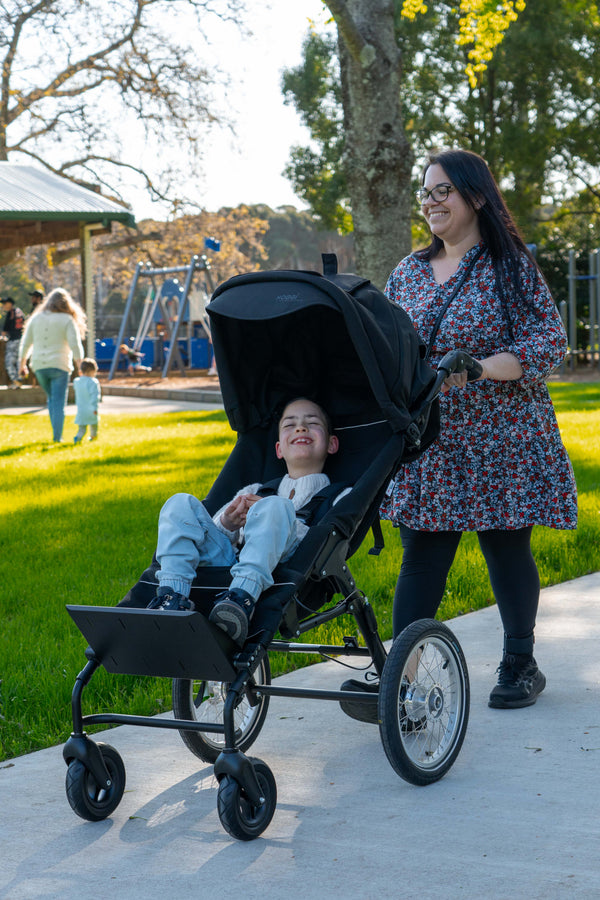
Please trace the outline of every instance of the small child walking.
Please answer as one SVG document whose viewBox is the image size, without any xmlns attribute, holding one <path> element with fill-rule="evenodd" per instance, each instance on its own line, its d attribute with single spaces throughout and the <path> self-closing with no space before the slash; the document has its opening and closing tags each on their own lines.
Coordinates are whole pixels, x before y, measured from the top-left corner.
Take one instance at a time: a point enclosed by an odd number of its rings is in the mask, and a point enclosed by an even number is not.
<svg viewBox="0 0 600 900">
<path fill-rule="evenodd" d="M 74 443 L 77 444 L 81 442 L 89 425 L 90 429 L 90 440 L 94 440 L 97 436 L 98 428 L 98 406 L 101 401 L 101 385 L 95 376 L 98 370 L 96 360 L 89 358 L 84 358 L 80 365 L 80 376 L 73 381 L 77 411 L 74 423 L 80 427 L 74 438 Z"/>
</svg>

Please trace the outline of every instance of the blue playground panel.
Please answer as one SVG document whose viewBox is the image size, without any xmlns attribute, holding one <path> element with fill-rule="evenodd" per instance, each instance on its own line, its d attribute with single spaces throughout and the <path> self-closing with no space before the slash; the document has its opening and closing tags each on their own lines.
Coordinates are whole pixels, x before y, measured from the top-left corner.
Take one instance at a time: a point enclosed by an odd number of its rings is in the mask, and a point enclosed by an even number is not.
<svg viewBox="0 0 600 900">
<path fill-rule="evenodd" d="M 108 339 L 95 341 L 95 357 L 99 370 L 109 370 L 114 355 L 115 345 L 115 340 L 109 337 Z"/>
<path fill-rule="evenodd" d="M 210 363 L 209 356 L 209 343 L 207 338 L 191 338 L 191 368 L 209 368 Z M 116 341 L 112 338 L 107 338 L 103 340 L 95 340 L 95 358 L 100 370 L 109 370 L 114 356 Z M 143 365 L 154 367 L 161 367 L 163 363 L 161 357 L 160 348 L 156 346 L 156 340 L 148 338 L 142 342 L 140 350 L 144 355 L 141 361 Z M 188 366 L 188 340 L 179 338 L 178 344 L 183 363 Z M 127 370 L 127 364 L 125 359 L 119 358 L 117 369 Z M 166 340 L 163 345 L 164 353 L 168 352 L 170 343 Z"/>
<path fill-rule="evenodd" d="M 191 338 L 191 366 L 188 357 L 188 339 L 178 339 L 178 345 L 182 361 L 185 366 L 190 365 L 192 369 L 201 368 L 209 368 L 209 343 L 207 338 Z M 170 348 L 170 341 L 164 341 L 164 351 L 167 355 Z"/>
</svg>

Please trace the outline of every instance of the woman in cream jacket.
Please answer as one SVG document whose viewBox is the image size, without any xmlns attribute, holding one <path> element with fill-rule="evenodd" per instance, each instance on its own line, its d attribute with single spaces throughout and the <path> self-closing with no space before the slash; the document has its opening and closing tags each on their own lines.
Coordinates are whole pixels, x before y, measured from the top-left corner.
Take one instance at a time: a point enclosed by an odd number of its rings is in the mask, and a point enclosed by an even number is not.
<svg viewBox="0 0 600 900">
<path fill-rule="evenodd" d="M 64 289 L 55 289 L 49 294 L 28 321 L 23 334 L 19 351 L 19 362 L 21 373 L 26 375 L 28 371 L 28 362 L 47 397 L 49 413 L 54 442 L 61 442 L 64 422 L 64 412 L 67 399 L 69 378 L 74 366 L 78 368 L 84 353 L 81 339 L 86 333 L 86 317 L 82 309 Z"/>
</svg>

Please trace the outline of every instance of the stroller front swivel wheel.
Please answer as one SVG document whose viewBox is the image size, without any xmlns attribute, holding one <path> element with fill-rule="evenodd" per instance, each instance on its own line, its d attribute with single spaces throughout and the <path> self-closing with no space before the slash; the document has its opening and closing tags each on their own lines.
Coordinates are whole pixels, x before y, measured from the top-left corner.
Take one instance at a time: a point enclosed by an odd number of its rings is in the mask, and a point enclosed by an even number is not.
<svg viewBox="0 0 600 900">
<path fill-rule="evenodd" d="M 252 803 L 239 783 L 230 775 L 224 775 L 219 784 L 217 799 L 218 814 L 223 828 L 234 838 L 247 841 L 257 838 L 269 825 L 275 812 L 277 796 L 276 784 L 273 774 L 267 764 L 255 757 L 248 760 L 252 763 L 261 791 L 261 802 L 257 804 Z"/>
<path fill-rule="evenodd" d="M 102 743 L 97 744 L 100 751 L 111 781 L 110 787 L 101 786 L 88 768 L 78 759 L 72 759 L 68 766 L 66 777 L 66 792 L 69 803 L 74 812 L 82 818 L 91 821 L 100 821 L 108 817 L 118 806 L 123 796 L 126 780 L 124 764 L 119 754 L 112 746 Z"/>
<path fill-rule="evenodd" d="M 441 779 L 452 766 L 460 751 L 468 725 L 470 691 L 467 667 L 461 647 L 450 629 L 434 619 L 423 619 L 410 624 L 393 643 L 382 673 L 379 700 L 380 731 L 385 752 L 393 768 L 405 780 L 416 785 L 426 785 Z"/>
</svg>

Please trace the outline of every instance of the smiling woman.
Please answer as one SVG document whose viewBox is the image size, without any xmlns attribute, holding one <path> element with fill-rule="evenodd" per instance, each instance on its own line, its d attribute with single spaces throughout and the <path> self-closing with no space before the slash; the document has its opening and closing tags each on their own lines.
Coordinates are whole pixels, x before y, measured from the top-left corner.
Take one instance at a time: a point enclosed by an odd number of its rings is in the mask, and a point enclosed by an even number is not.
<svg viewBox="0 0 600 900">
<path fill-rule="evenodd" d="M 569 458 L 562 443 L 545 379 L 565 356 L 566 337 L 560 316 L 540 271 L 522 239 L 484 159 L 463 149 L 433 152 L 425 165 L 418 197 L 432 237 L 430 245 L 401 261 L 390 277 L 385 293 L 404 307 L 429 349 L 434 366 L 451 348 L 462 347 L 481 365 L 481 375 L 469 381 L 465 373 L 447 378 L 440 401 L 440 439 L 419 458 L 399 471 L 381 512 L 400 528 L 404 554 L 394 602 L 394 633 L 398 635 L 413 620 L 435 616 L 444 594 L 447 577 L 463 532 L 476 532 L 505 630 L 504 649 L 497 686 L 491 692 L 489 706 L 511 708 L 532 705 L 546 684 L 532 654 L 540 581 L 530 544 L 533 525 L 574 530 L 577 523 L 576 487 Z"/>
</svg>

